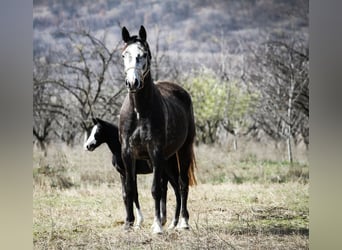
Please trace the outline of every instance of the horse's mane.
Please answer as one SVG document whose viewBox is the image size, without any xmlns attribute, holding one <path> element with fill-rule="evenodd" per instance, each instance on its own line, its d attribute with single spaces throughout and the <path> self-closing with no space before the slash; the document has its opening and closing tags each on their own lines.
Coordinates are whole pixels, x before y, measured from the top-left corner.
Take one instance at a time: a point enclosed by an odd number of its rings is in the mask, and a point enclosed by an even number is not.
<svg viewBox="0 0 342 250">
<path fill-rule="evenodd" d="M 115 125 L 109 122 L 102 120 L 102 122 L 107 126 L 111 128 L 109 129 L 116 130 L 114 131 L 118 132 L 118 127 Z"/>
</svg>

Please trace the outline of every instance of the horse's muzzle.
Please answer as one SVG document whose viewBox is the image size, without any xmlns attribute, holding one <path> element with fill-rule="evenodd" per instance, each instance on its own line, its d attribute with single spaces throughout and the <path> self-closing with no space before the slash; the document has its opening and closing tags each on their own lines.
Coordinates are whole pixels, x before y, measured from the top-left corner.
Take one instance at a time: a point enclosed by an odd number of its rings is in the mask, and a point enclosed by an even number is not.
<svg viewBox="0 0 342 250">
<path fill-rule="evenodd" d="M 96 147 L 92 144 L 88 145 L 86 145 L 85 148 L 85 150 L 89 151 L 93 151 L 95 148 Z"/>
<path fill-rule="evenodd" d="M 130 82 L 126 79 L 125 84 L 126 82 L 126 86 L 130 92 L 135 92 L 135 91 L 140 89 L 141 87 L 140 81 L 138 79 L 134 79 L 136 80 L 132 83 Z"/>
</svg>

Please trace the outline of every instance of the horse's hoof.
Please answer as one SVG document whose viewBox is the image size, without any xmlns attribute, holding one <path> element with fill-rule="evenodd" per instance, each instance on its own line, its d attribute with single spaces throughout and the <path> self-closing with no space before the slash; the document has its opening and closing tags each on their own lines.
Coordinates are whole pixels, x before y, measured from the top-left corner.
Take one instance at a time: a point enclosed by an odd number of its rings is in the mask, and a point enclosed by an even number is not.
<svg viewBox="0 0 342 250">
<path fill-rule="evenodd" d="M 140 209 L 136 209 L 137 216 L 136 219 L 136 226 L 140 227 L 143 223 L 144 222 L 144 218 L 142 213 Z"/>
<path fill-rule="evenodd" d="M 167 221 L 167 218 L 166 217 L 162 217 L 161 219 L 161 223 L 163 227 L 166 223 Z"/>
<path fill-rule="evenodd" d="M 141 218 L 137 220 L 136 227 L 139 227 L 139 229 L 142 225 L 144 221 L 144 220 L 141 216 Z"/>
<path fill-rule="evenodd" d="M 130 231 L 133 227 L 133 222 L 125 222 L 123 229 L 126 231 Z"/>
<path fill-rule="evenodd" d="M 174 230 L 176 228 L 178 221 L 173 220 L 170 225 L 169 224 L 168 230 Z"/>
<path fill-rule="evenodd" d="M 181 218 L 176 228 L 176 229 L 185 230 L 189 230 L 190 228 L 188 223 L 188 219 L 182 218 Z"/>
<path fill-rule="evenodd" d="M 155 234 L 162 234 L 163 232 L 162 226 L 159 220 L 155 219 L 152 226 L 152 233 Z"/>
</svg>

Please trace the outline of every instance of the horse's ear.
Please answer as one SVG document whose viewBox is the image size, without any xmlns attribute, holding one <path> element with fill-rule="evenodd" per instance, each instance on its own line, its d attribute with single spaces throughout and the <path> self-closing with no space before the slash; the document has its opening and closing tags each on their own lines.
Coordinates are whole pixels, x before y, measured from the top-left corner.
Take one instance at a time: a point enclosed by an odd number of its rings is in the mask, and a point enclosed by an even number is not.
<svg viewBox="0 0 342 250">
<path fill-rule="evenodd" d="M 96 118 L 92 118 L 92 120 L 95 126 L 97 123 L 97 119 Z"/>
<path fill-rule="evenodd" d="M 130 37 L 130 35 L 128 31 L 125 26 L 122 28 L 122 38 L 125 43 L 127 43 L 129 41 Z"/>
<path fill-rule="evenodd" d="M 141 25 L 139 32 L 139 36 L 144 43 L 146 40 L 147 34 L 146 36 L 146 31 L 143 25 Z"/>
<path fill-rule="evenodd" d="M 97 123 L 100 125 L 105 125 L 105 123 L 102 119 L 98 118 L 96 118 Z"/>
</svg>

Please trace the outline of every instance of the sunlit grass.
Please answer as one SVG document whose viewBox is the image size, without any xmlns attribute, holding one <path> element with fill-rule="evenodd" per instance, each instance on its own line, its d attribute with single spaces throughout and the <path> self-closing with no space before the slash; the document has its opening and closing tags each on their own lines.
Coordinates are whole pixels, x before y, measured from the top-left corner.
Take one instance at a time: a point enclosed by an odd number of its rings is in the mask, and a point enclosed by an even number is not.
<svg viewBox="0 0 342 250">
<path fill-rule="evenodd" d="M 122 227 L 125 217 L 125 211 L 122 199 L 120 177 L 111 165 L 111 155 L 106 147 L 101 147 L 97 151 L 90 153 L 78 148 L 52 147 L 46 158 L 34 151 L 33 216 L 33 236 L 35 249 L 247 249 L 308 249 L 309 215 L 308 202 L 309 198 L 307 176 L 292 178 L 289 164 L 285 161 L 267 160 L 252 156 L 245 157 L 209 147 L 196 148 L 198 167 L 197 171 L 198 185 L 190 189 L 189 197 L 190 231 L 167 231 L 166 227 L 163 235 L 157 236 L 151 234 L 151 225 L 153 221 L 153 200 L 151 194 L 151 175 L 138 176 L 139 198 L 145 220 L 142 229 L 125 232 Z M 169 186 L 168 199 L 168 225 L 171 221 L 174 212 L 175 200 L 172 188 Z M 57 177 L 72 182 L 71 186 L 65 187 L 61 181 L 57 186 L 51 181 Z M 296 164 L 300 172 L 308 171 L 307 165 Z M 283 180 L 274 180 L 272 176 L 280 176 Z M 239 182 L 236 177 L 242 178 Z"/>
</svg>

